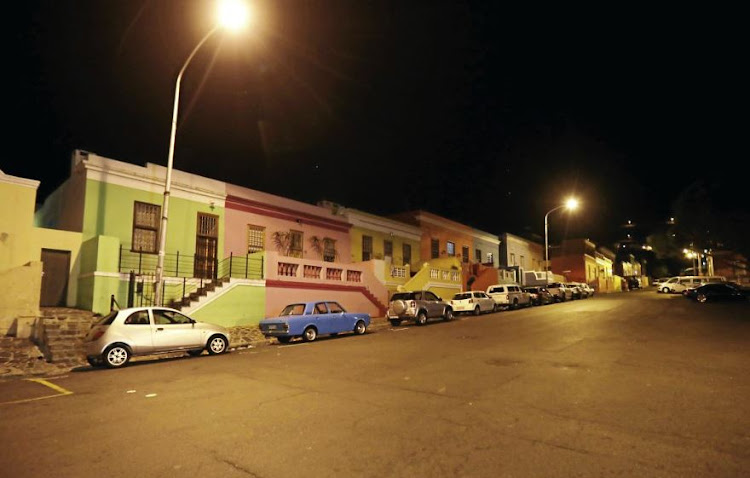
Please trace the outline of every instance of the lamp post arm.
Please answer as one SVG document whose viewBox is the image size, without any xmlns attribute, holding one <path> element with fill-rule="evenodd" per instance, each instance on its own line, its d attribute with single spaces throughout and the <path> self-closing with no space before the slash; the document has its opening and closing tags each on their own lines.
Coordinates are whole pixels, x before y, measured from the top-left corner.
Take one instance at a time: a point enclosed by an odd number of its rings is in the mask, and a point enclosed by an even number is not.
<svg viewBox="0 0 750 478">
<path fill-rule="evenodd" d="M 165 184 L 159 240 L 159 247 L 155 277 L 154 305 L 162 305 L 162 286 L 167 230 L 169 203 L 174 152 L 179 107 L 180 87 L 183 75 L 191 61 L 203 44 L 217 31 L 218 27 L 214 27 L 206 34 L 194 48 L 184 63 L 178 74 L 176 81 L 171 127 Z"/>
<path fill-rule="evenodd" d="M 548 237 L 548 216 L 553 212 L 566 206 L 564 205 L 560 205 L 548 211 L 545 215 L 544 223 L 545 233 L 545 275 L 547 275 L 549 270 Z M 549 278 L 545 277 L 546 281 Z"/>
</svg>

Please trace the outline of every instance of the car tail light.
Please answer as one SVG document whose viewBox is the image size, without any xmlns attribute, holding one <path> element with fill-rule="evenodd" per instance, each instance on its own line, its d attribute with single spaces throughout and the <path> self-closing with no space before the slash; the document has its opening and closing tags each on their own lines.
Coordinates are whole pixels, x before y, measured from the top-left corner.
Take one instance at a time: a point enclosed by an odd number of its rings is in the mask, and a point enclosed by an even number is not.
<svg viewBox="0 0 750 478">
<path fill-rule="evenodd" d="M 469 303 L 472 304 L 474 303 L 474 299 L 472 298 L 473 299 L 469 299 Z"/>
<path fill-rule="evenodd" d="M 89 338 L 90 341 L 95 341 L 104 335 L 105 331 L 102 327 L 92 331 Z"/>
<path fill-rule="evenodd" d="M 413 301 L 408 301 L 408 306 L 411 310 L 412 309 L 416 308 L 416 301 L 415 301 L 411 300 Z"/>
</svg>

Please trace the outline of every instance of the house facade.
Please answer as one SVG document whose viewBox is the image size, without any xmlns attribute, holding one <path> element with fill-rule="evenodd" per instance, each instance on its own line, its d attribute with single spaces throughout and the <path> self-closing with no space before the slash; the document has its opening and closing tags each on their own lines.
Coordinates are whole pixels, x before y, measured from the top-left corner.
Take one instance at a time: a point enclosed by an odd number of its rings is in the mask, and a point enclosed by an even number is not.
<svg viewBox="0 0 750 478">
<path fill-rule="evenodd" d="M 500 259 L 499 264 L 501 268 L 508 271 L 512 271 L 515 275 L 515 281 L 521 284 L 525 284 L 526 273 L 544 271 L 544 246 L 538 243 L 522 237 L 509 233 L 503 233 L 500 237 Z"/>
<path fill-rule="evenodd" d="M 600 292 L 611 292 L 620 289 L 620 281 L 615 275 L 613 270 L 615 254 L 611 251 L 603 247 L 599 247 L 589 239 L 569 239 L 550 249 L 550 257 L 552 272 L 563 276 L 567 281 L 584 282 L 590 285 Z"/>
</svg>

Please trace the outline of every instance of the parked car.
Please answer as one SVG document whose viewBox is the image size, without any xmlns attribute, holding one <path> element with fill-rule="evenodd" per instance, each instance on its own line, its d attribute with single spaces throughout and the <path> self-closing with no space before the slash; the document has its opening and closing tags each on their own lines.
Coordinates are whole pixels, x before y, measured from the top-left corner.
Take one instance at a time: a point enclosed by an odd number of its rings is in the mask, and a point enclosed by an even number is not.
<svg viewBox="0 0 750 478">
<path fill-rule="evenodd" d="M 669 279 L 661 284 L 659 290 L 664 293 L 682 293 L 685 289 L 697 287 L 703 284 L 715 282 L 724 282 L 725 278 L 722 276 L 677 276 Z"/>
<path fill-rule="evenodd" d="M 495 301 L 484 292 L 480 291 L 466 291 L 454 295 L 450 302 L 452 309 L 455 314 L 464 313 L 471 313 L 475 315 L 478 315 L 483 312 L 494 312 L 500 307 Z"/>
<path fill-rule="evenodd" d="M 661 292 L 661 290 L 660 286 L 670 278 L 668 277 L 661 277 L 663 278 L 658 278 L 653 280 L 651 284 L 651 285 L 656 287 L 657 291 L 657 292 Z"/>
<path fill-rule="evenodd" d="M 640 289 L 640 279 L 634 276 L 629 276 L 624 278 L 625 281 L 628 289 L 631 290 Z"/>
<path fill-rule="evenodd" d="M 525 287 L 524 290 L 530 294 L 530 300 L 533 305 L 546 305 L 555 302 L 555 300 L 551 293 L 544 287 L 538 286 L 534 286 L 530 287 Z"/>
<path fill-rule="evenodd" d="M 410 292 L 401 292 L 395 293 L 391 298 L 386 316 L 393 326 L 399 326 L 403 320 L 412 320 L 418 325 L 424 325 L 428 319 L 437 318 L 441 318 L 447 321 L 454 319 L 454 314 L 451 305 L 430 291 L 414 291 Z"/>
<path fill-rule="evenodd" d="M 529 293 L 523 290 L 521 286 L 517 284 L 496 284 L 488 287 L 486 291 L 487 295 L 493 299 L 497 303 L 499 307 L 508 309 L 509 308 L 515 309 L 524 306 L 530 306 L 531 302 Z"/>
<path fill-rule="evenodd" d="M 583 291 L 579 285 L 575 283 L 565 283 L 566 288 L 570 289 L 571 291 L 572 299 L 580 299 L 584 298 L 583 293 Z"/>
<path fill-rule="evenodd" d="M 184 351 L 194 356 L 199 355 L 205 350 L 210 354 L 220 354 L 226 352 L 229 346 L 229 333 L 225 327 L 197 321 L 174 309 L 163 307 L 134 307 L 111 312 L 93 325 L 84 340 L 87 359 L 92 366 L 104 365 L 110 368 L 117 368 L 125 366 L 133 356 L 160 354 L 179 351 Z"/>
<path fill-rule="evenodd" d="M 275 337 L 280 343 L 287 343 L 296 337 L 301 337 L 304 341 L 311 342 L 321 335 L 334 335 L 339 333 L 350 332 L 359 335 L 364 334 L 370 323 L 370 314 L 361 312 L 351 313 L 346 311 L 337 301 L 314 301 L 312 302 L 301 302 L 287 305 L 277 317 L 263 319 L 259 323 L 260 332 L 267 338 Z"/>
<path fill-rule="evenodd" d="M 578 283 L 581 287 L 586 293 L 587 297 L 593 297 L 595 293 L 595 289 L 593 287 L 586 283 Z"/>
<path fill-rule="evenodd" d="M 713 301 L 746 301 L 750 300 L 750 291 L 742 288 L 733 283 L 723 282 L 715 282 L 699 286 L 695 288 L 687 289 L 683 294 L 685 297 L 690 298 L 702 303 Z"/>
<path fill-rule="evenodd" d="M 546 287 L 553 296 L 557 302 L 562 302 L 573 298 L 572 290 L 566 287 L 564 283 L 554 282 L 547 285 Z"/>
</svg>

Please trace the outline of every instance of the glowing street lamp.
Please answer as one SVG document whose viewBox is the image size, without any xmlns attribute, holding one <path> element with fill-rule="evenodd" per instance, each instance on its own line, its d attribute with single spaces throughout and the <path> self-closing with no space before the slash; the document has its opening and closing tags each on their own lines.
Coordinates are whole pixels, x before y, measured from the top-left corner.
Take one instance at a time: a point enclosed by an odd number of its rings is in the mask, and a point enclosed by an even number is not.
<svg viewBox="0 0 750 478">
<path fill-rule="evenodd" d="M 162 299 L 162 287 L 169 203 L 176 131 L 177 123 L 181 80 L 186 69 L 197 52 L 206 41 L 217 31 L 221 28 L 233 31 L 243 28 L 249 21 L 250 13 L 246 4 L 238 0 L 225 0 L 220 2 L 218 8 L 217 23 L 200 41 L 192 51 L 180 70 L 176 82 L 167 166 L 160 232 L 160 241 L 155 278 L 154 305 L 161 305 Z"/>
<path fill-rule="evenodd" d="M 545 275 L 547 275 L 550 269 L 549 262 L 549 256 L 548 233 L 548 218 L 549 214 L 559 209 L 563 209 L 564 208 L 570 211 L 573 211 L 577 209 L 579 205 L 579 201 L 575 198 L 571 197 L 563 204 L 552 209 L 545 214 L 545 220 L 544 224 L 545 228 Z"/>
</svg>

